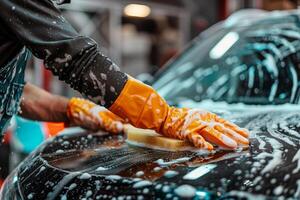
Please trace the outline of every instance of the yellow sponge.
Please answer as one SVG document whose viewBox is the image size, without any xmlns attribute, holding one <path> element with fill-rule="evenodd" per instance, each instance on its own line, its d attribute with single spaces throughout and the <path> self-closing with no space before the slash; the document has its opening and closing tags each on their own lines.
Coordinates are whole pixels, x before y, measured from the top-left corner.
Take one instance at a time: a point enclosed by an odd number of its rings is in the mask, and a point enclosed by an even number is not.
<svg viewBox="0 0 300 200">
<path fill-rule="evenodd" d="M 127 135 L 127 142 L 130 144 L 134 145 L 148 148 L 164 150 L 173 151 L 183 151 L 188 150 L 192 148 L 191 144 L 189 142 L 171 138 L 168 138 L 161 135 L 152 130 L 140 129 L 134 127 L 130 125 L 129 125 L 125 127 L 125 132 Z"/>
</svg>

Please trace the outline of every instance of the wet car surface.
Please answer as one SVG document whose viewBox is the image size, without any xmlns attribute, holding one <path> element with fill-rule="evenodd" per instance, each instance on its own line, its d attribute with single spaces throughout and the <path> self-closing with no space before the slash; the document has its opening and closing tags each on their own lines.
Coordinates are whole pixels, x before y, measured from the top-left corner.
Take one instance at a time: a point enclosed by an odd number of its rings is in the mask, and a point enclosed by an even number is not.
<svg viewBox="0 0 300 200">
<path fill-rule="evenodd" d="M 300 108 L 298 104 L 300 99 L 299 76 L 300 19 L 298 13 L 289 12 L 260 15 L 258 20 L 239 21 L 239 25 L 228 25 L 231 19 L 220 26 L 213 27 L 194 41 L 188 48 L 155 77 L 153 85 L 170 104 L 181 107 L 203 108 L 216 113 L 237 124 L 250 130 L 251 136 L 249 149 L 233 151 L 217 149 L 213 152 L 198 151 L 190 152 L 172 152 L 148 149 L 129 145 L 124 135 L 113 135 L 103 132 L 94 133 L 75 131 L 70 134 L 64 134 L 46 142 L 20 165 L 6 182 L 2 192 L 2 199 L 12 199 L 16 196 L 21 199 L 185 199 L 300 199 Z M 230 44 L 225 52 L 218 49 L 219 44 Z"/>
<path fill-rule="evenodd" d="M 24 199 L 109 199 L 113 198 L 134 199 L 158 199 L 190 197 L 197 199 L 232 198 L 244 198 L 264 197 L 300 198 L 300 192 L 300 144 L 299 123 L 300 115 L 297 111 L 279 111 L 257 112 L 248 113 L 228 112 L 223 116 L 231 119 L 240 125 L 249 128 L 252 134 L 250 149 L 232 152 L 219 149 L 210 153 L 202 151 L 196 152 L 170 152 L 143 148 L 128 145 L 123 134 L 113 135 L 103 132 L 94 133 L 78 132 L 60 136 L 46 143 L 20 166 L 18 171 L 12 179 L 18 178 L 19 195 Z"/>
</svg>

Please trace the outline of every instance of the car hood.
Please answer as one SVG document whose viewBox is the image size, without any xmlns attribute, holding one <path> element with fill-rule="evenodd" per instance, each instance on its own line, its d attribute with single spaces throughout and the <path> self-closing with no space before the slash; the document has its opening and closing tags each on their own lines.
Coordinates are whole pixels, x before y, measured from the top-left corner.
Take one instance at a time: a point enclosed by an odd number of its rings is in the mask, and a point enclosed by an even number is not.
<svg viewBox="0 0 300 200">
<path fill-rule="evenodd" d="M 171 152 L 134 147 L 127 144 L 124 135 L 113 135 L 103 132 L 94 133 L 75 131 L 71 134 L 64 134 L 46 142 L 20 165 L 18 171 L 19 188 L 23 198 L 32 197 L 36 199 L 51 199 L 62 198 L 75 199 L 88 198 L 97 199 L 117 197 L 126 199 L 135 198 L 180 198 L 184 197 L 204 199 L 209 198 L 225 198 L 229 197 L 242 198 L 270 198 L 274 197 L 291 198 L 300 198 L 300 118 L 298 107 L 284 107 L 280 110 L 264 109 L 232 109 L 228 106 L 224 109 L 218 109 L 223 117 L 249 129 L 251 133 L 251 144 L 249 149 L 242 151 L 228 151 L 220 149 L 210 153 L 205 151 L 191 152 Z"/>
</svg>

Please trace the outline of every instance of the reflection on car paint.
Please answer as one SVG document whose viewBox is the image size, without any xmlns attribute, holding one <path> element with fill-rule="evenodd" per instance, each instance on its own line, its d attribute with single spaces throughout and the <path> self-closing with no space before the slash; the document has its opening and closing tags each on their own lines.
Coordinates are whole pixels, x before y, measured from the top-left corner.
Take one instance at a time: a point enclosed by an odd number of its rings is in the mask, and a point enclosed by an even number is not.
<svg viewBox="0 0 300 200">
<path fill-rule="evenodd" d="M 216 165 L 214 164 L 206 164 L 208 165 L 203 165 L 195 169 L 183 176 L 183 179 L 188 180 L 195 180 L 206 174 L 216 167 Z"/>
</svg>

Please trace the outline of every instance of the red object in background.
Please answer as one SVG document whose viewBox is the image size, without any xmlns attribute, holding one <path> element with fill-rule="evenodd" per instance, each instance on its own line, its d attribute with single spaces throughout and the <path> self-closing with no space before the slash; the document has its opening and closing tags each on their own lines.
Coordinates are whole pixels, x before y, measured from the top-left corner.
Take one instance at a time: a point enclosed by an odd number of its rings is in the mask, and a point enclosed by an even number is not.
<svg viewBox="0 0 300 200">
<path fill-rule="evenodd" d="M 43 81 L 42 85 L 43 87 L 46 91 L 50 91 L 51 87 L 52 75 L 51 71 L 47 70 L 44 66 L 44 65 L 40 68 L 42 68 L 43 74 Z"/>
<path fill-rule="evenodd" d="M 4 182 L 4 180 L 0 179 L 0 190 Z"/>
<path fill-rule="evenodd" d="M 48 137 L 52 137 L 57 135 L 60 131 L 62 131 L 65 127 L 64 123 L 56 123 L 46 122 L 45 125 L 45 130 L 47 134 Z M 53 75 L 52 75 L 51 71 L 47 70 L 44 66 L 41 67 L 43 71 L 43 84 L 42 82 L 43 89 L 44 89 L 49 92 L 50 92 L 51 88 L 51 83 Z"/>
<path fill-rule="evenodd" d="M 219 0 L 219 20 L 224 20 L 228 17 L 227 6 L 228 3 L 227 0 Z"/>
<path fill-rule="evenodd" d="M 7 131 L 4 133 L 3 144 L 9 144 L 9 143 L 11 139 L 11 134 L 12 136 L 11 131 Z"/>
<path fill-rule="evenodd" d="M 159 66 L 160 68 L 164 66 L 167 62 L 177 54 L 178 50 L 176 49 L 169 49 L 169 50 L 163 53 L 163 55 L 161 55 L 159 62 Z"/>
<path fill-rule="evenodd" d="M 65 124 L 63 123 L 54 123 L 49 122 L 45 123 L 45 129 L 49 137 L 52 137 L 57 135 L 60 131 L 64 130 L 65 126 Z"/>
</svg>

